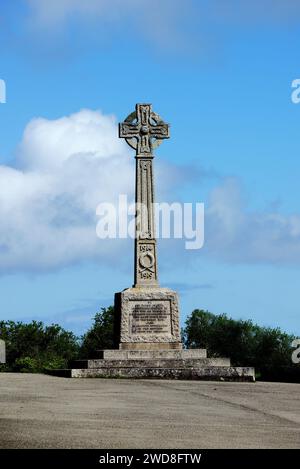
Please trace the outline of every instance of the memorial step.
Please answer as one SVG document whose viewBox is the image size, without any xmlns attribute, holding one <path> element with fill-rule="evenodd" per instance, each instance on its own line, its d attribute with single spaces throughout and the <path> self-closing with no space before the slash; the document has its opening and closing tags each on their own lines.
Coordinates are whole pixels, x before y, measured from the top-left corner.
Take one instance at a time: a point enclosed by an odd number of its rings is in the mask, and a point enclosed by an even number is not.
<svg viewBox="0 0 300 469">
<path fill-rule="evenodd" d="M 198 359 L 207 357 L 207 353 L 206 349 L 192 349 L 170 350 L 129 350 L 112 349 L 108 350 L 98 350 L 92 358 L 121 360 L 142 359 L 191 359 L 193 358 Z"/>
<path fill-rule="evenodd" d="M 226 381 L 242 381 L 255 382 L 255 377 L 254 368 L 250 367 L 229 367 L 207 366 L 209 367 L 189 368 L 148 368 L 126 367 L 106 367 L 94 369 L 75 369 L 53 370 L 48 370 L 48 373 L 57 376 L 72 378 L 117 378 L 150 379 L 167 379 L 190 380 Z"/>
<path fill-rule="evenodd" d="M 143 359 L 117 360 L 111 359 L 77 360 L 70 363 L 69 367 L 76 369 L 93 369 L 110 367 L 115 368 L 123 367 L 128 368 L 132 367 L 143 368 L 196 368 L 212 366 L 230 366 L 230 358 L 206 358 L 168 359 L 161 358 L 157 359 L 150 359 Z"/>
</svg>

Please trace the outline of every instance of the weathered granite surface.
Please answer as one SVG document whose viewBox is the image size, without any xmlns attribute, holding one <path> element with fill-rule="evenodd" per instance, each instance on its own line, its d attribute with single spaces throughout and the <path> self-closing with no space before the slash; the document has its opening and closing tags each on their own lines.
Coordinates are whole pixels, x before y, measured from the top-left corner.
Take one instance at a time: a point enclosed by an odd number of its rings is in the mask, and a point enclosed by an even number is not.
<svg viewBox="0 0 300 469">
<path fill-rule="evenodd" d="M 149 378 L 162 379 L 195 380 L 242 381 L 255 382 L 254 368 L 239 367 L 211 366 L 212 365 L 194 368 L 190 367 L 180 368 L 168 368 L 128 367 L 123 366 L 115 367 L 109 366 L 100 368 L 78 369 L 57 370 L 53 373 L 53 370 L 49 370 L 49 374 L 55 374 L 57 376 L 73 378 L 129 378 L 142 379 Z"/>
<path fill-rule="evenodd" d="M 226 358 L 203 358 L 197 359 L 193 358 L 189 359 L 170 359 L 161 358 L 157 359 L 133 359 L 127 360 L 121 359 L 117 360 L 111 359 L 107 360 L 103 359 L 85 360 L 81 360 L 75 361 L 70 364 L 70 368 L 94 369 L 108 367 L 116 368 L 120 367 L 153 368 L 185 368 L 215 366 L 230 366 L 230 359 Z"/>
</svg>

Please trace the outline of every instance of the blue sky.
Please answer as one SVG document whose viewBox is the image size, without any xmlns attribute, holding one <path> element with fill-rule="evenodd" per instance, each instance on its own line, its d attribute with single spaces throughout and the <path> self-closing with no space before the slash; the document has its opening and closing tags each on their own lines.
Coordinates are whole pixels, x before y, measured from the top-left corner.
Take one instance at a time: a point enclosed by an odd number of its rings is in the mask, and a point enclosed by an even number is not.
<svg viewBox="0 0 300 469">
<path fill-rule="evenodd" d="M 182 321 L 195 308 L 204 308 L 216 313 L 227 313 L 236 318 L 250 318 L 263 325 L 279 326 L 300 336 L 299 268 L 300 264 L 300 141 L 299 136 L 300 106 L 291 101 L 291 82 L 300 76 L 299 34 L 300 2 L 266 0 L 246 2 L 211 0 L 110 0 L 70 1 L 18 0 L 10 2 L 0 0 L 0 45 L 1 55 L 0 78 L 7 83 L 7 103 L 0 105 L 0 216 L 0 310 L 2 319 L 55 321 L 79 334 L 85 330 L 100 307 L 112 304 L 114 293 L 133 284 L 133 246 L 131 241 L 101 241 L 95 237 L 95 210 L 98 202 L 115 199 L 119 193 L 133 193 L 134 155 L 117 139 L 116 124 L 132 111 L 136 102 L 149 102 L 171 126 L 171 138 L 158 149 L 155 162 L 159 201 L 205 202 L 206 210 L 205 247 L 198 251 L 185 251 L 183 242 L 159 241 L 159 270 L 161 284 L 179 289 Z"/>
</svg>

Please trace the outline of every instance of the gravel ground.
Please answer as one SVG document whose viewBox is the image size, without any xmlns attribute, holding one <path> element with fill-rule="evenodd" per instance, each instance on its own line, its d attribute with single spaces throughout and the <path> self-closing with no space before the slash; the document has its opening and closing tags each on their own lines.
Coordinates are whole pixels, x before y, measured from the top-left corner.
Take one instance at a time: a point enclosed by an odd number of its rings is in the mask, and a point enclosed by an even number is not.
<svg viewBox="0 0 300 469">
<path fill-rule="evenodd" d="M 98 379 L 67 379 L 43 375 L 0 373 L 0 448 L 153 448 L 300 448 L 300 385 L 277 383 L 234 383 L 220 382 Z"/>
</svg>

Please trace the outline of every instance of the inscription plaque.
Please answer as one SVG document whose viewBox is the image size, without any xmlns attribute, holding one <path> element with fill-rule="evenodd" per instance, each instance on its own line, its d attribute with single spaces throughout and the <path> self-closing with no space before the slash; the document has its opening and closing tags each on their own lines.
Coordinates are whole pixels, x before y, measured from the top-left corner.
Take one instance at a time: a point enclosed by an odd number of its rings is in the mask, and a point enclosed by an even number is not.
<svg viewBox="0 0 300 469">
<path fill-rule="evenodd" d="M 130 330 L 132 334 L 163 334 L 163 335 L 171 333 L 170 301 L 153 300 L 151 301 L 132 301 L 132 305 L 129 319 L 130 323 Z"/>
<path fill-rule="evenodd" d="M 133 348 L 137 348 L 137 344 L 147 343 L 151 348 L 151 344 L 168 344 L 173 343 L 181 345 L 181 340 L 178 309 L 178 300 L 176 292 L 166 288 L 137 288 L 135 287 L 116 294 L 116 311 L 121 312 L 120 317 L 120 344 L 126 344 L 127 349 L 131 343 Z"/>
</svg>

